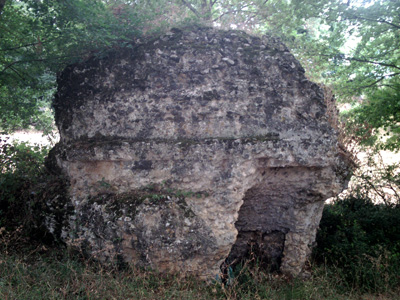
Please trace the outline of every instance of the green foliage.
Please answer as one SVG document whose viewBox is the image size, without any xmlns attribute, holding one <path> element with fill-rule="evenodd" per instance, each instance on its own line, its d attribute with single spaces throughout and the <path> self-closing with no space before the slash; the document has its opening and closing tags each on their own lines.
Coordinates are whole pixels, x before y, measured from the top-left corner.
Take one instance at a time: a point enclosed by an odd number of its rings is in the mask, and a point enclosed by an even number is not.
<svg viewBox="0 0 400 300">
<path fill-rule="evenodd" d="M 82 60 L 92 55 L 100 56 L 110 49 L 128 46 L 148 26 L 147 30 L 152 29 L 145 20 L 154 19 L 157 14 L 151 10 L 155 7 L 155 1 L 147 1 L 145 5 L 129 5 L 122 1 L 88 1 L 84 0 L 52 1 L 20 0 L 22 1 L 7 1 L 1 14 L 0 27 L 0 129 L 7 132 L 20 128 L 25 128 L 31 125 L 35 125 L 40 129 L 51 129 L 52 121 L 49 117 L 50 103 L 54 93 L 56 84 L 56 72 L 60 71 L 68 64 Z"/>
<path fill-rule="evenodd" d="M 54 239 L 60 234 L 61 226 L 62 221 L 71 213 L 72 208 L 69 204 L 68 183 L 62 175 L 50 174 L 44 166 L 44 161 L 48 153 L 48 148 L 28 145 L 24 143 L 18 143 L 10 144 L 2 141 L 0 151 L 0 228 L 7 235 L 14 235 L 16 240 L 27 240 L 30 242 L 39 240 L 43 243 L 53 243 L 58 241 Z M 48 230 L 45 226 L 45 220 L 49 221 L 49 217 L 54 221 L 55 225 L 51 229 L 53 234 L 49 234 Z"/>
<path fill-rule="evenodd" d="M 192 278 L 182 278 L 178 275 L 166 275 L 153 271 L 126 266 L 122 269 L 118 265 L 106 266 L 79 259 L 79 256 L 68 254 L 64 249 L 54 249 L 37 245 L 31 245 L 35 247 L 22 249 L 16 253 L 0 251 L 0 299 L 187 299 L 197 300 L 206 299 L 251 300 L 255 299 L 316 300 L 322 299 L 343 300 L 364 299 L 368 297 L 361 292 L 355 289 L 343 291 L 337 288 L 336 281 L 326 276 L 326 270 L 318 269 L 312 280 L 304 281 L 297 279 L 292 280 L 283 276 L 272 276 L 256 268 L 243 267 L 229 286 L 223 284 L 219 282 L 207 282 Z M 399 288 L 393 287 L 392 291 L 386 294 L 389 299 L 394 299 Z M 0 234 L 0 241 L 4 244 L 6 237 Z M 370 295 L 372 300 L 375 295 Z"/>
<path fill-rule="evenodd" d="M 130 47 L 133 41 L 139 37 L 180 25 L 196 23 L 241 29 L 257 33 L 270 33 L 280 36 L 307 69 L 309 77 L 333 87 L 339 101 L 353 101 L 355 96 L 365 95 L 369 98 L 348 115 L 352 123 L 360 127 L 367 126 L 375 131 L 372 136 L 382 128 L 390 135 L 386 143 L 379 143 L 380 148 L 395 149 L 399 147 L 398 130 L 398 117 L 395 112 L 398 100 L 398 87 L 400 52 L 400 22 L 398 12 L 400 5 L 398 1 L 370 1 L 312 0 L 300 1 L 254 0 L 250 1 L 228 0 L 136 0 L 97 0 L 43 1 L 29 0 L 5 1 L 0 21 L 0 129 L 8 132 L 31 125 L 50 130 L 52 125 L 50 102 L 55 89 L 55 74 L 69 64 L 94 55 L 103 56 L 108 50 L 123 47 Z M 381 111 L 382 105 L 390 107 L 391 111 Z M 367 140 L 374 145 L 376 138 Z M 356 134 L 364 134 L 363 130 L 357 130 Z"/>
<path fill-rule="evenodd" d="M 370 146 L 374 145 L 381 150 L 399 151 L 400 147 L 400 81 L 396 81 L 392 80 L 389 87 L 385 87 L 374 90 L 369 94 L 367 100 L 353 108 L 344 115 L 348 121 L 349 132 L 354 132 L 357 136 L 361 137 L 360 141 L 362 145 Z"/>
<path fill-rule="evenodd" d="M 31 207 L 35 191 L 31 188 L 43 181 L 44 172 L 43 168 L 44 164 L 44 159 L 48 152 L 47 147 L 32 146 L 22 143 L 17 143 L 11 144 L 1 141 L 0 154 L 0 226 L 16 227 L 27 222 L 32 212 Z"/>
<path fill-rule="evenodd" d="M 0 199 L 1 203 L 13 203 L 20 197 L 20 193 L 24 193 L 28 187 L 37 182 L 39 178 L 38 176 L 42 171 L 42 167 L 44 163 L 44 159 L 48 152 L 47 147 L 34 146 L 30 146 L 25 143 L 15 143 L 11 144 L 1 141 L 2 144 L 0 150 Z"/>
<path fill-rule="evenodd" d="M 305 1 L 290 1 L 290 8 L 284 11 L 293 17 L 293 21 L 284 20 L 286 25 L 275 26 L 269 30 L 283 37 L 286 43 L 298 57 L 308 72 L 308 76 L 333 88 L 338 100 L 342 102 L 356 103 L 355 109 L 345 115 L 347 121 L 353 130 L 347 133 L 363 139 L 364 144 L 370 146 L 376 146 L 380 149 L 396 150 L 400 147 L 398 121 L 400 62 L 400 17 L 398 13 L 400 6 L 400 1 L 348 1 L 309 0 Z M 382 131 L 387 135 L 384 141 L 378 138 Z"/>
<path fill-rule="evenodd" d="M 316 1 L 308 0 L 306 1 L 291 1 L 291 12 L 295 17 L 297 21 L 288 23 L 292 28 L 289 33 L 293 39 L 287 38 L 288 34 L 284 32 L 280 33 L 303 61 L 308 60 L 318 65 L 323 65 L 324 73 L 322 73 L 325 83 L 334 85 L 336 94 L 343 96 L 352 96 L 364 93 L 366 89 L 375 88 L 378 84 L 382 85 L 392 78 L 400 75 L 399 67 L 400 52 L 398 48 L 400 35 L 399 16 L 397 12 L 400 7 L 399 1 L 352 1 L 346 2 L 337 0 L 333 1 L 323 0 Z M 292 24 L 298 27 L 293 28 Z"/>
<path fill-rule="evenodd" d="M 398 149 L 399 144 L 397 108 L 398 104 L 400 69 L 400 17 L 398 13 L 400 6 L 400 2 L 387 0 L 383 1 L 299 0 L 293 1 L 242 1 L 242 6 L 246 8 L 247 12 L 243 13 L 239 4 L 232 4 L 231 12 L 238 8 L 240 17 L 247 21 L 247 29 L 257 32 L 268 33 L 279 36 L 297 57 L 307 72 L 307 76 L 314 81 L 320 82 L 332 88 L 339 102 L 357 103 L 355 110 L 345 116 L 348 123 L 362 130 L 354 130 L 348 133 L 362 137 L 366 130 L 374 130 L 371 138 L 363 140 L 369 145 L 375 145 L 377 133 L 383 129 L 390 139 L 376 143 L 380 149 Z"/>
<path fill-rule="evenodd" d="M 385 205 L 390 206 L 396 204 L 400 204 L 400 163 L 390 163 L 392 164 L 385 163 L 383 155 L 379 152 L 371 150 L 363 154 L 367 157 L 358 163 L 362 164 L 356 169 L 353 172 L 348 192 L 356 198 L 370 199 L 374 202 L 384 203 Z"/>
<path fill-rule="evenodd" d="M 324 210 L 317 238 L 318 245 L 314 252 L 315 257 L 319 262 L 326 263 L 334 272 L 339 273 L 343 280 L 348 286 L 368 292 L 379 292 L 390 290 L 392 286 L 400 285 L 400 226 L 400 205 L 374 204 L 370 199 L 356 196 L 350 196 L 342 200 L 338 200 L 334 203 L 326 206 Z"/>
</svg>

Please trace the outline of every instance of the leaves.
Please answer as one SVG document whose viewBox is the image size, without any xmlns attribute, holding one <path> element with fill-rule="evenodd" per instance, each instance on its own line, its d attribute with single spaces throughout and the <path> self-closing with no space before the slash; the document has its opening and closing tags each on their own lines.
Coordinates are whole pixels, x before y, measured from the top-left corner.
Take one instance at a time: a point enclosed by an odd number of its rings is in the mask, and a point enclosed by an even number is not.
<svg viewBox="0 0 400 300">
<path fill-rule="evenodd" d="M 8 1 L 4 7 L 0 22 L 0 128 L 4 131 L 11 131 L 21 127 L 33 125 L 49 129 L 52 121 L 48 116 L 50 109 L 50 104 L 56 85 L 56 72 L 62 70 L 66 65 L 86 58 L 95 54 L 99 55 L 111 48 L 122 47 L 139 35 L 143 19 L 151 17 L 141 15 L 131 6 L 126 5 L 121 2 L 88 1 L 80 0 L 58 1 L 48 1 L 23 0 L 19 1 Z"/>
<path fill-rule="evenodd" d="M 4 131 L 11 131 L 19 127 L 26 127 L 30 125 L 47 124 L 41 126 L 49 128 L 49 118 L 43 115 L 50 112 L 50 101 L 55 90 L 55 74 L 67 65 L 87 58 L 94 55 L 101 56 L 111 49 L 131 46 L 136 38 L 173 27 L 196 23 L 207 24 L 229 29 L 240 29 L 258 33 L 267 33 L 280 36 L 302 63 L 311 79 L 332 87 L 339 101 L 348 103 L 358 99 L 359 105 L 369 107 L 347 115 L 353 123 L 362 124 L 366 122 L 375 129 L 389 128 L 391 149 L 398 147 L 397 127 L 391 114 L 381 113 L 379 108 L 390 103 L 390 107 L 395 107 L 396 94 L 394 86 L 400 75 L 400 2 L 388 0 L 379 1 L 305 0 L 180 0 L 70 0 L 66 1 L 34 0 L 7 1 L 5 2 L 0 19 L 0 128 Z M 377 115 L 373 119 L 390 117 L 384 122 L 369 122 L 373 112 Z M 375 102 L 382 95 L 386 95 L 384 103 Z"/>
<path fill-rule="evenodd" d="M 400 8 L 400 1 L 351 1 L 345 2 L 337 0 L 301 1 L 290 1 L 290 9 L 285 8 L 285 12 L 292 20 L 276 18 L 272 32 L 282 37 L 291 50 L 300 60 L 312 80 L 324 83 L 332 88 L 339 102 L 349 102 L 354 104 L 354 111 L 345 115 L 347 121 L 351 127 L 360 129 L 348 134 L 355 133 L 364 138 L 365 145 L 376 146 L 382 149 L 399 149 L 400 145 L 397 122 L 398 96 L 398 84 L 400 76 L 400 16 L 398 12 Z M 389 138 L 382 139 L 381 132 L 387 133 Z"/>
</svg>

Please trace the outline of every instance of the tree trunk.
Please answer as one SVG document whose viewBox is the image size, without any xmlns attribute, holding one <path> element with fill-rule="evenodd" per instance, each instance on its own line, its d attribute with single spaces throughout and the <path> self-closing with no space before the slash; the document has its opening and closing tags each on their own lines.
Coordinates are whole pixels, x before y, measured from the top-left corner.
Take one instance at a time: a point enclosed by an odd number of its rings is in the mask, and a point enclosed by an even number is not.
<svg viewBox="0 0 400 300">
<path fill-rule="evenodd" d="M 212 26 L 212 7 L 214 3 L 215 5 L 215 1 L 213 2 L 210 0 L 202 0 L 200 7 L 196 7 L 191 4 L 189 0 L 182 0 L 183 5 L 190 9 L 199 19 L 205 25 Z"/>
<path fill-rule="evenodd" d="M 7 0 L 0 0 L 0 19 L 3 11 L 3 9 Z"/>
<path fill-rule="evenodd" d="M 212 8 L 211 4 L 209 0 L 203 0 L 201 4 L 201 9 L 202 19 L 205 24 L 205 25 L 212 26 Z"/>
</svg>

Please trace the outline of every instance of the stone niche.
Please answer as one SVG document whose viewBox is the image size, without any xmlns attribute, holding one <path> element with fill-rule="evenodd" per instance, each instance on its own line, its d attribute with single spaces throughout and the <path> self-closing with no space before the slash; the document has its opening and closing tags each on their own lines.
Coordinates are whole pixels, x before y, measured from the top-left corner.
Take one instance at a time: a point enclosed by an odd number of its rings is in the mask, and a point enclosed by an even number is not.
<svg viewBox="0 0 400 300">
<path fill-rule="evenodd" d="M 338 149 L 337 134 L 329 123 L 321 88 L 307 79 L 300 64 L 279 40 L 269 36 L 255 37 L 240 31 L 225 31 L 201 27 L 186 29 L 174 29 L 157 38 L 146 40 L 66 68 L 58 77 L 58 90 L 54 102 L 56 121 L 61 139 L 49 156 L 48 165 L 69 178 L 70 203 L 48 205 L 55 207 L 67 207 L 62 223 L 51 215 L 46 217 L 47 227 L 61 240 L 104 262 L 117 260 L 166 272 L 193 274 L 202 278 L 213 278 L 219 274 L 221 265 L 235 263 L 255 249 L 267 264 L 276 270 L 295 275 L 301 273 L 314 240 L 325 200 L 337 194 L 344 188 L 349 172 L 345 158 Z"/>
</svg>

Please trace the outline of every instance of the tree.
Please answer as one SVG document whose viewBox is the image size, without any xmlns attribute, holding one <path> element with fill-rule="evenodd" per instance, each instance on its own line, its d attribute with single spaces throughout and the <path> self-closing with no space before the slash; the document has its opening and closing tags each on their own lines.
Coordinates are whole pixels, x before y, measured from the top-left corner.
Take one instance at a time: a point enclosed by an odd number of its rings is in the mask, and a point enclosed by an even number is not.
<svg viewBox="0 0 400 300">
<path fill-rule="evenodd" d="M 55 73 L 70 63 L 84 59 L 92 55 L 105 55 L 109 49 L 130 46 L 135 38 L 175 26 L 194 23 L 246 30 L 255 33 L 268 33 L 280 36 L 302 63 L 311 79 L 322 82 L 332 87 L 340 101 L 361 101 L 360 107 L 366 107 L 382 94 L 396 107 L 400 69 L 400 15 L 400 2 L 392 0 L 348 0 L 163 0 L 71 0 L 67 1 L 33 0 L 0 0 L 0 127 L 5 130 L 43 121 L 43 113 L 47 111 L 55 86 Z M 368 109 L 357 110 L 347 115 L 360 126 L 373 127 L 376 134 L 383 123 L 371 122 L 379 116 L 387 121 L 384 127 L 396 139 L 396 117 L 380 114 L 379 105 L 374 104 Z"/>
<path fill-rule="evenodd" d="M 373 1 L 375 0 L 360 1 L 322 0 L 318 1 L 306 0 L 302 1 L 292 0 L 290 10 L 286 10 L 287 14 L 293 17 L 293 21 L 286 25 L 275 26 L 272 31 L 284 38 L 286 43 L 299 58 L 308 71 L 309 76 L 332 87 L 339 101 L 353 103 L 354 109 L 345 115 L 349 124 L 358 129 L 352 132 L 367 138 L 361 140 L 368 146 L 374 141 L 376 146 L 381 149 L 400 149 L 400 139 L 398 127 L 399 90 L 400 76 L 400 2 L 391 0 Z M 383 130 L 390 138 L 378 139 Z"/>
<path fill-rule="evenodd" d="M 241 1 L 171 0 L 95 0 L 91 1 L 83 0 L 56 1 L 44 0 L 0 0 L 0 130 L 10 131 L 33 124 L 42 129 L 48 128 L 51 121 L 50 103 L 55 89 L 55 74 L 69 64 L 86 58 L 93 55 L 101 56 L 106 54 L 109 49 L 128 46 L 139 36 L 152 33 L 158 29 L 190 22 L 209 24 L 216 18 L 217 11 L 223 11 L 221 18 L 246 7 Z M 237 5 L 238 9 L 229 10 L 232 4 Z"/>
<path fill-rule="evenodd" d="M 1 14 L 5 5 L 6 0 L 0 0 L 0 17 L 1 15 Z"/>
<path fill-rule="evenodd" d="M 44 1 L 28 0 L 13 1 L 8 0 L 5 4 L 1 15 L 0 26 L 0 128 L 4 131 L 10 131 L 33 124 L 43 128 L 48 128 L 51 120 L 50 104 L 55 88 L 55 74 L 69 64 L 86 58 L 92 55 L 102 56 L 111 48 L 127 46 L 142 32 L 146 20 L 153 18 L 156 14 L 148 11 L 156 1 L 146 1 L 141 10 L 135 10 L 138 4 L 130 8 L 126 3 L 119 1 L 90 1 L 80 0 L 58 1 L 42 0 Z"/>
</svg>

